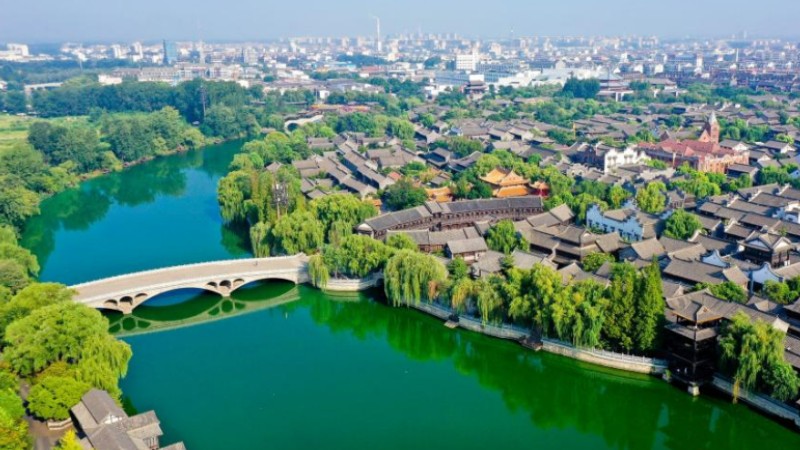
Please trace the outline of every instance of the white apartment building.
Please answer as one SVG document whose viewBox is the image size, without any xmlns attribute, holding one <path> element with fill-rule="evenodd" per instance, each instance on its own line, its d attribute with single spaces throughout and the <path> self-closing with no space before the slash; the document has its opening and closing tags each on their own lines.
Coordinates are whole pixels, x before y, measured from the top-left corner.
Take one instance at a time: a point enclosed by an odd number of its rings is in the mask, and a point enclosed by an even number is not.
<svg viewBox="0 0 800 450">
<path fill-rule="evenodd" d="M 469 71 L 471 72 L 476 70 L 478 63 L 480 59 L 478 54 L 474 53 L 467 54 L 460 54 L 456 55 L 455 68 L 458 71 Z"/>
</svg>

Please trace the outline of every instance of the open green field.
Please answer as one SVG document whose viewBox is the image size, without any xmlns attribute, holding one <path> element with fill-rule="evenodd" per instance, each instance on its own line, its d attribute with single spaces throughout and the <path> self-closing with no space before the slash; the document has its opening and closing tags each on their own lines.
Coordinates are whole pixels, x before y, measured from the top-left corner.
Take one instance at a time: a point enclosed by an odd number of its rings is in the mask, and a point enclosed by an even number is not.
<svg viewBox="0 0 800 450">
<path fill-rule="evenodd" d="M 28 130 L 29 124 L 33 122 L 33 118 L 24 116 L 19 116 L 4 114 L 0 114 L 0 151 L 3 151 L 18 142 L 26 142 Z"/>
<path fill-rule="evenodd" d="M 85 121 L 87 117 L 83 116 L 65 117 L 60 118 L 46 119 L 28 116 L 20 116 L 5 114 L 0 114 L 0 152 L 5 150 L 20 142 L 26 142 L 28 134 L 28 128 L 33 122 L 43 120 L 56 123 L 61 122 Z"/>
</svg>

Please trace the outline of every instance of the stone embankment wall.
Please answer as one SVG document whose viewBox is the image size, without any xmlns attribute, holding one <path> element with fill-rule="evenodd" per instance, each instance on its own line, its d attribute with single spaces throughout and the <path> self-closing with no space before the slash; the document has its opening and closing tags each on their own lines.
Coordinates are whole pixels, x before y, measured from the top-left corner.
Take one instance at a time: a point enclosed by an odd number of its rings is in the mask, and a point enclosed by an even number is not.
<svg viewBox="0 0 800 450">
<path fill-rule="evenodd" d="M 600 350 L 578 348 L 560 341 L 542 338 L 542 350 L 578 360 L 606 367 L 632 372 L 648 374 L 663 374 L 667 368 L 667 362 L 662 360 L 616 353 Z M 473 318 L 458 316 L 458 327 L 498 338 L 513 340 L 519 340 L 529 337 L 530 331 L 523 328 L 505 324 L 501 325 L 484 324 Z M 452 310 L 441 306 L 423 303 L 419 303 L 411 307 L 443 320 L 448 320 L 453 314 Z"/>
<path fill-rule="evenodd" d="M 740 388 L 736 398 L 763 412 L 794 423 L 796 426 L 800 427 L 800 413 L 797 409 L 763 394 L 753 392 Z M 711 385 L 722 392 L 734 397 L 734 386 L 732 381 L 716 374 L 712 381 Z"/>
<path fill-rule="evenodd" d="M 338 279 L 330 278 L 322 291 L 340 292 L 356 292 L 372 288 L 380 284 L 383 278 L 382 273 L 377 273 L 367 277 L 359 279 Z"/>
</svg>

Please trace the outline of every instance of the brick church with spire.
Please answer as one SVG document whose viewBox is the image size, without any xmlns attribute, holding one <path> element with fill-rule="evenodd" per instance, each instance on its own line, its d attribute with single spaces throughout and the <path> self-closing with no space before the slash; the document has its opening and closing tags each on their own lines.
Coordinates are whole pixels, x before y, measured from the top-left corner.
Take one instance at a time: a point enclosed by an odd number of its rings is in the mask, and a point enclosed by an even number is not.
<svg viewBox="0 0 800 450">
<path fill-rule="evenodd" d="M 698 140 L 700 142 L 709 142 L 720 143 L 720 126 L 716 118 L 716 114 L 712 111 L 712 112 L 708 119 L 704 125 L 702 132 Z"/>
<path fill-rule="evenodd" d="M 665 163 L 670 167 L 677 168 L 686 163 L 694 169 L 703 172 L 726 173 L 728 167 L 733 164 L 749 165 L 749 151 L 740 151 L 720 146 L 720 136 L 721 128 L 713 111 L 706 121 L 697 140 L 675 140 L 666 135 L 662 137 L 662 141 L 654 144 L 650 143 L 641 143 L 639 147 L 651 158 Z"/>
</svg>

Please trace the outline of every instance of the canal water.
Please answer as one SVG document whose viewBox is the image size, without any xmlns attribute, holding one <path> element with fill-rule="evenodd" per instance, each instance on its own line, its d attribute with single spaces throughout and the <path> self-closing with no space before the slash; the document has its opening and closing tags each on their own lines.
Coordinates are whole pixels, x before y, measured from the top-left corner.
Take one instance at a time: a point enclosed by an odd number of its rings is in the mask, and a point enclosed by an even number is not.
<svg viewBox="0 0 800 450">
<path fill-rule="evenodd" d="M 799 448 L 800 434 L 725 399 L 707 396 L 695 398 L 657 379 L 607 370 L 548 354 L 529 352 L 518 345 L 444 327 L 440 322 L 410 310 L 390 308 L 379 302 L 380 292 L 331 296 L 305 286 L 272 282 L 245 287 L 228 300 L 190 291 L 153 299 L 130 316 L 109 315 L 112 329 L 132 346 L 134 355 L 121 388 L 139 411 L 155 409 L 161 419 L 165 443 L 183 440 L 189 449 L 443 449 L 530 448 L 543 449 L 710 449 Z M 231 143 L 161 159 L 84 183 L 78 188 L 55 196 L 42 203 L 42 214 L 29 222 L 22 242 L 36 253 L 42 266 L 41 279 L 71 284 L 133 271 L 185 263 L 250 256 L 240 235 L 223 227 L 215 197 L 216 185 L 241 143 Z"/>
</svg>

